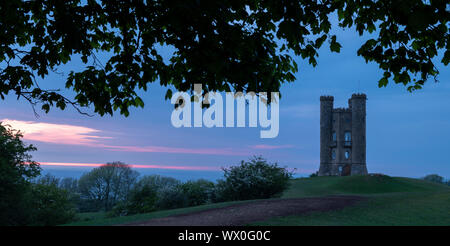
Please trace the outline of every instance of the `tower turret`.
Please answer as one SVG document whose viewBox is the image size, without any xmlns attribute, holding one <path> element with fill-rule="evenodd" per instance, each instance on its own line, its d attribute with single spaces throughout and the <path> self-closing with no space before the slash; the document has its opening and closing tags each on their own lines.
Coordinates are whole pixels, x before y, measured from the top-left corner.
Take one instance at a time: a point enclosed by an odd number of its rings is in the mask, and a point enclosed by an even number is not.
<svg viewBox="0 0 450 246">
<path fill-rule="evenodd" d="M 352 155 L 351 153 L 352 161 L 352 174 L 367 174 L 366 159 L 366 102 L 367 98 L 365 94 L 353 94 L 351 98 L 352 125 Z"/>
<path fill-rule="evenodd" d="M 321 96 L 320 99 L 320 165 L 319 174 L 320 176 L 329 175 L 330 171 L 330 165 L 332 156 L 330 147 L 332 142 L 332 117 L 333 111 L 334 97 L 330 96 Z"/>
</svg>

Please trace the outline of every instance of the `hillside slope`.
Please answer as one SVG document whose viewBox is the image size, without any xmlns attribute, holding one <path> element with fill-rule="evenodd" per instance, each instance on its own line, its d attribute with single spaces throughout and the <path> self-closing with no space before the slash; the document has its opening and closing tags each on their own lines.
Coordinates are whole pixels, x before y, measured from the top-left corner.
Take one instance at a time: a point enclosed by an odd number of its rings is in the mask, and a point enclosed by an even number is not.
<svg viewBox="0 0 450 246">
<path fill-rule="evenodd" d="M 355 195 L 365 197 L 362 201 L 336 210 L 320 211 L 313 209 L 299 213 L 293 211 L 293 215 L 286 215 L 274 217 L 264 221 L 252 221 L 251 225 L 450 225 L 450 187 L 417 179 L 382 176 L 352 176 L 350 177 L 325 177 L 303 178 L 293 180 L 290 188 L 283 193 L 281 199 L 285 199 L 315 197 L 319 199 L 323 197 L 324 201 L 331 195 Z M 208 211 L 215 212 L 219 209 L 223 210 L 228 209 L 232 210 L 238 208 L 237 204 L 242 204 L 261 203 L 265 200 L 243 201 L 213 204 L 172 210 L 159 211 L 151 213 L 113 218 L 106 218 L 102 217 L 88 221 L 80 221 L 69 225 L 109 225 L 129 223 L 142 224 L 152 224 L 145 221 L 172 216 L 182 217 L 182 215 L 191 216 L 195 214 L 208 216 Z M 270 201 L 275 199 L 267 199 Z"/>
<path fill-rule="evenodd" d="M 385 176 L 353 176 L 351 177 L 320 177 L 294 180 L 291 187 L 284 193 L 283 198 L 313 196 L 335 194 L 356 194 L 366 196 L 367 200 L 350 207 L 339 210 L 323 212 L 313 212 L 299 216 L 289 216 L 272 218 L 267 221 L 251 223 L 255 225 L 350 225 L 403 225 L 407 226 L 414 225 L 450 225 L 450 187 L 421 180 L 408 178 L 393 178 Z"/>
<path fill-rule="evenodd" d="M 357 176 L 335 177 L 337 176 L 327 177 L 301 178 L 293 180 L 291 185 L 288 190 L 285 191 L 282 197 L 285 198 L 292 198 L 329 195 L 336 195 L 340 194 L 345 195 L 351 194 L 366 195 L 401 192 L 427 192 L 446 191 L 450 190 L 449 186 L 433 183 L 419 179 L 395 177 L 391 177 L 383 175 L 369 176 Z"/>
</svg>

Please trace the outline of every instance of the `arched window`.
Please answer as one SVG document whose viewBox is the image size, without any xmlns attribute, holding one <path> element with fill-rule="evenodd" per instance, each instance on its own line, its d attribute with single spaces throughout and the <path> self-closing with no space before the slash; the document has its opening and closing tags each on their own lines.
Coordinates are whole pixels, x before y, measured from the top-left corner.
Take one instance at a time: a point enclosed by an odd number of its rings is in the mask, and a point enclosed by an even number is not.
<svg viewBox="0 0 450 246">
<path fill-rule="evenodd" d="M 350 151 L 348 150 L 346 151 L 345 152 L 345 159 L 349 159 L 350 157 Z"/>
</svg>

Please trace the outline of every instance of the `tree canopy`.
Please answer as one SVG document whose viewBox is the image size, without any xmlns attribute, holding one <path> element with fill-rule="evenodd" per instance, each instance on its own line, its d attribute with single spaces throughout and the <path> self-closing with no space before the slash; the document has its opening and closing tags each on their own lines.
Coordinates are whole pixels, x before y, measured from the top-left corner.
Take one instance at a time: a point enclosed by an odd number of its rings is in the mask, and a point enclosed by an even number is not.
<svg viewBox="0 0 450 246">
<path fill-rule="evenodd" d="M 438 71 L 435 64 L 439 51 L 444 54 L 440 62 L 447 66 L 450 58 L 448 25 L 449 13 L 448 0 L 301 0 L 297 1 L 243 0 L 161 0 L 157 1 L 135 0 L 128 1 L 110 0 L 70 0 L 66 1 L 44 0 L 9 0 L 0 2 L 0 97 L 13 93 L 35 105 L 39 104 L 46 113 L 54 106 L 63 109 L 68 105 L 79 107 L 93 106 L 96 113 L 103 115 L 118 111 L 127 117 L 130 107 L 143 107 L 144 103 L 137 93 L 138 89 L 147 90 L 148 84 L 158 81 L 163 86 L 171 86 L 180 91 L 192 90 L 194 83 L 202 83 L 204 91 L 240 91 L 271 92 L 278 91 L 282 83 L 295 81 L 295 74 L 298 70 L 294 55 L 305 59 L 313 66 L 317 65 L 318 50 L 327 41 L 332 52 L 339 52 L 342 47 L 333 31 L 337 28 L 354 28 L 359 35 L 372 34 L 356 53 L 368 62 L 376 62 L 384 73 L 378 82 L 380 87 L 385 86 L 391 81 L 404 84 L 409 91 L 421 88 L 428 79 L 437 77 Z M 70 62 L 76 56 L 86 65 L 80 71 L 72 70 L 63 85 L 77 94 L 74 98 L 66 98 L 59 91 L 40 88 L 36 81 L 37 77 L 45 78 L 62 64 Z M 163 58 L 161 46 L 174 51 L 167 60 Z M 338 22 L 335 28 L 330 21 L 333 15 L 337 15 Z M 108 56 L 106 62 L 97 58 L 100 53 Z M 172 92 L 168 88 L 166 98 L 171 97 Z M 63 86 L 55 84 L 56 90 Z"/>
<path fill-rule="evenodd" d="M 14 130 L 7 126 L 0 124 L 0 225 L 23 225 L 29 222 L 32 214 L 28 208 L 30 204 L 28 195 L 30 188 L 30 180 L 40 175 L 41 170 L 39 164 L 33 161 L 30 152 L 37 150 L 34 146 L 25 144 L 21 139 L 22 136 L 20 132 Z"/>
<path fill-rule="evenodd" d="M 130 166 L 121 162 L 112 162 L 93 169 L 89 172 L 82 175 L 78 181 L 79 190 L 83 198 L 89 199 L 95 201 L 104 208 L 105 212 L 109 210 L 118 202 L 128 199 L 129 192 L 136 181 L 139 174 L 137 171 L 132 170 Z"/>
</svg>

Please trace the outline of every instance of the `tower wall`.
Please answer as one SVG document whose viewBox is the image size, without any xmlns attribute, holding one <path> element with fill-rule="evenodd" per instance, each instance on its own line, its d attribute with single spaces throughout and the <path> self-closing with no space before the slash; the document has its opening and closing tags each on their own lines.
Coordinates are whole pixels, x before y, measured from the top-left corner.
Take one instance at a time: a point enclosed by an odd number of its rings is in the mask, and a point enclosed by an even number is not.
<svg viewBox="0 0 450 246">
<path fill-rule="evenodd" d="M 319 176 L 323 176 L 330 175 L 331 170 L 331 147 L 330 149 L 332 138 L 332 122 L 333 108 L 334 98 L 331 96 L 321 96 L 320 99 L 320 161 Z"/>
<path fill-rule="evenodd" d="M 366 101 L 367 99 L 365 94 L 353 94 L 350 100 L 351 101 L 350 105 L 352 117 L 352 154 L 351 152 L 352 162 L 351 175 L 360 174 L 367 174 L 366 159 Z"/>
</svg>

